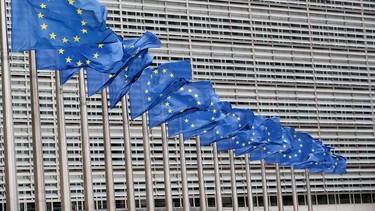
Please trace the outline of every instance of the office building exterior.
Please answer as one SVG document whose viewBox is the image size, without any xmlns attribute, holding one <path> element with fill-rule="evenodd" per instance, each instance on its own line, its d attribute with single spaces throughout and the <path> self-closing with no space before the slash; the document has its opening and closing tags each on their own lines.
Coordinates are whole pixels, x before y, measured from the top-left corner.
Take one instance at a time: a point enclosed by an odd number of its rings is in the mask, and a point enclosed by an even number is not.
<svg viewBox="0 0 375 211">
<path fill-rule="evenodd" d="M 102 0 L 109 10 L 107 25 L 123 37 L 138 37 L 146 31 L 152 31 L 159 37 L 163 45 L 161 49 L 153 49 L 154 65 L 184 59 L 191 59 L 194 80 L 211 80 L 220 99 L 231 102 L 233 107 L 250 108 L 258 115 L 280 117 L 283 125 L 295 127 L 297 131 L 305 131 L 326 144 L 336 147 L 333 151 L 347 157 L 348 171 L 347 175 L 311 174 L 311 182 L 313 202 L 320 205 L 343 204 L 374 204 L 375 200 L 375 12 L 375 2 L 368 0 L 325 1 L 321 0 L 293 1 L 201 0 Z M 12 97 L 19 196 L 22 210 L 32 210 L 34 200 L 29 70 L 28 53 L 11 53 Z M 49 210 L 58 210 L 60 200 L 55 88 L 55 73 L 46 71 L 39 74 L 39 88 L 45 175 L 46 195 Z M 77 76 L 64 85 L 64 99 L 71 194 L 73 205 L 78 210 L 82 209 L 84 197 L 80 133 L 80 118 Z M 88 98 L 89 125 L 95 204 L 96 209 L 106 209 L 106 200 L 101 100 L 98 94 Z M 110 123 L 116 202 L 118 209 L 126 208 L 126 194 L 123 127 L 121 104 L 110 111 Z M 136 119 L 130 124 L 136 199 L 137 208 L 146 207 L 143 143 L 140 119 Z M 160 127 L 150 130 L 153 188 L 156 207 L 164 207 L 163 163 Z M 199 192 L 195 140 L 190 140 L 185 143 L 190 203 L 191 207 L 199 207 Z M 180 207 L 182 203 L 180 153 L 177 139 L 169 138 L 169 147 L 173 202 L 175 207 Z M 215 190 L 212 147 L 202 147 L 205 183 L 208 207 L 215 208 Z M 231 191 L 228 152 L 219 153 L 222 196 L 225 208 L 231 206 Z M 247 193 L 244 157 L 238 157 L 235 161 L 238 198 L 240 207 L 247 207 Z M 260 208 L 263 202 L 259 162 L 250 162 L 255 206 Z M 290 174 L 290 168 L 282 168 L 282 187 L 285 204 L 292 204 Z M 267 179 L 271 205 L 276 206 L 275 167 L 267 164 Z M 307 204 L 304 171 L 296 170 L 299 205 Z M 5 201 L 4 168 L 4 153 L 0 150 L 0 209 L 4 211 Z M 3 138 L 0 143 L 3 148 Z"/>
</svg>

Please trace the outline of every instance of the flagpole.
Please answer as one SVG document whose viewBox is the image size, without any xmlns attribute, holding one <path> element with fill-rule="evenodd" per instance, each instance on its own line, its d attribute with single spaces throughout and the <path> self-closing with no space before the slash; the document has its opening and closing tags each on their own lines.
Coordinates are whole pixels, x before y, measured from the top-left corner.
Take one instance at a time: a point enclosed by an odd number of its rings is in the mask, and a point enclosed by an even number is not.
<svg viewBox="0 0 375 211">
<path fill-rule="evenodd" d="M 206 201 L 206 196 L 204 184 L 204 176 L 203 169 L 201 148 L 200 137 L 198 136 L 196 136 L 196 147 L 197 159 L 198 177 L 199 188 L 200 200 L 200 211 L 205 211 L 207 210 Z"/>
<path fill-rule="evenodd" d="M 65 125 L 65 118 L 63 98 L 63 92 L 60 80 L 60 72 L 55 70 L 56 93 L 57 120 L 58 137 L 59 157 L 60 179 L 61 208 L 63 210 L 70 210 L 71 208 L 70 190 L 69 171 L 68 161 L 67 148 L 66 138 Z"/>
<path fill-rule="evenodd" d="M 44 175 L 43 154 L 41 133 L 40 116 L 40 110 L 38 90 L 38 82 L 36 66 L 36 55 L 35 50 L 30 50 L 29 53 L 30 77 L 31 106 L 32 120 L 32 132 L 33 154 L 33 160 L 35 197 L 35 206 L 36 210 L 41 211 L 45 211 L 46 209 L 45 186 Z"/>
<path fill-rule="evenodd" d="M 1 62 L 2 90 L 3 118 L 4 151 L 5 161 L 5 170 L 6 206 L 6 210 L 11 211 L 18 211 L 18 195 L 17 174 L 15 158 L 14 134 L 13 127 L 13 111 L 12 107 L 11 84 L 11 80 L 9 59 L 8 42 L 7 33 L 8 33 L 6 20 L 6 7 L 5 0 L 0 0 L 1 39 Z"/>
<path fill-rule="evenodd" d="M 128 104 L 128 98 L 126 94 L 122 99 L 122 105 L 123 123 L 124 137 L 125 159 L 126 175 L 127 197 L 127 207 L 129 211 L 133 211 L 136 209 L 135 206 L 135 202 L 134 183 L 133 175 L 132 158 L 132 153 L 130 139 L 130 133 L 129 116 L 129 112 L 127 102 Z"/>
<path fill-rule="evenodd" d="M 234 157 L 233 150 L 229 150 L 230 169 L 231 179 L 232 197 L 232 201 L 233 211 L 237 211 L 239 210 L 238 203 L 237 190 L 236 183 L 235 166 L 234 161 Z"/>
<path fill-rule="evenodd" d="M 305 169 L 306 184 L 307 192 L 307 197 L 308 207 L 308 211 L 313 211 L 312 202 L 311 193 L 310 178 L 309 179 L 310 175 L 309 177 L 310 174 L 308 169 Z"/>
<path fill-rule="evenodd" d="M 222 211 L 223 209 L 222 201 L 221 184 L 220 177 L 219 162 L 218 157 L 217 146 L 216 142 L 211 146 L 213 146 L 213 150 L 214 166 L 215 183 L 216 199 L 216 207 L 217 211 Z"/>
<path fill-rule="evenodd" d="M 165 197 L 166 211 L 172 211 L 173 209 L 172 199 L 171 186 L 170 170 L 169 159 L 168 139 L 167 138 L 167 131 L 165 123 L 164 122 L 161 126 L 162 141 L 163 157 L 164 178 L 165 193 Z"/>
<path fill-rule="evenodd" d="M 181 175 L 182 190 L 183 202 L 183 211 L 188 211 L 190 210 L 189 199 L 188 187 L 187 180 L 186 159 L 185 161 L 185 150 L 183 136 L 181 133 L 179 136 L 180 159 Z"/>
<path fill-rule="evenodd" d="M 88 131 L 88 115 L 87 110 L 86 91 L 85 84 L 84 69 L 79 71 L 79 92 L 80 104 L 81 120 L 80 118 L 81 124 L 81 142 L 82 150 L 83 170 L 84 194 L 85 200 L 84 202 L 86 211 L 94 211 L 94 200 L 93 191 L 91 162 L 90 147 Z"/>
<path fill-rule="evenodd" d="M 261 164 L 262 183 L 263 197 L 264 207 L 264 211 L 268 211 L 269 210 L 268 199 L 267 185 L 266 176 L 265 162 L 262 158 L 262 160 L 260 160 Z"/>
<path fill-rule="evenodd" d="M 103 126 L 103 132 L 104 150 L 105 172 L 106 183 L 107 209 L 109 211 L 115 211 L 116 209 L 115 197 L 114 182 L 113 173 L 111 144 L 109 122 L 108 111 L 107 88 L 104 88 L 101 93 L 102 110 Z"/>
<path fill-rule="evenodd" d="M 292 187 L 293 203 L 293 209 L 294 211 L 298 211 L 298 199 L 296 187 L 296 182 L 294 168 L 295 167 L 291 166 L 291 179 Z"/>
<path fill-rule="evenodd" d="M 142 113 L 142 131 L 143 135 L 144 155 L 145 174 L 146 190 L 146 198 L 147 210 L 150 211 L 154 211 L 155 208 L 154 203 L 153 187 L 152 180 L 151 162 L 150 151 L 150 144 L 148 135 L 147 116 L 145 112 L 143 115 Z"/>
<path fill-rule="evenodd" d="M 252 184 L 251 180 L 250 165 L 249 154 L 248 152 L 245 156 L 245 167 L 247 183 L 248 199 L 248 210 L 250 211 L 254 211 L 253 197 L 252 192 Z"/>
<path fill-rule="evenodd" d="M 284 211 L 283 202 L 282 193 L 281 182 L 280 167 L 279 163 L 275 163 L 276 175 L 277 194 L 277 198 L 278 206 L 279 211 Z"/>
</svg>

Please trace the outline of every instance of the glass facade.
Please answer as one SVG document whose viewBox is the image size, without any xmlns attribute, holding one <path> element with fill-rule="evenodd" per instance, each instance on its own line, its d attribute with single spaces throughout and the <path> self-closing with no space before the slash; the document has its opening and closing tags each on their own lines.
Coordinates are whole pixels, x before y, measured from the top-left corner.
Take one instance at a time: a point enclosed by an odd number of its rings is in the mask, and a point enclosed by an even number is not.
<svg viewBox="0 0 375 211">
<path fill-rule="evenodd" d="M 313 202 L 319 204 L 336 204 L 375 203 L 375 19 L 375 2 L 368 0 L 327 1 L 323 0 L 292 1 L 202 0 L 102 0 L 109 10 L 107 25 L 123 37 L 138 37 L 146 31 L 153 31 L 162 41 L 162 48 L 151 50 L 155 56 L 154 65 L 184 59 L 192 60 L 194 80 L 210 79 L 221 99 L 231 102 L 234 107 L 250 108 L 258 115 L 280 117 L 283 125 L 295 127 L 299 131 L 306 131 L 327 144 L 335 147 L 334 151 L 348 157 L 348 175 L 331 175 L 311 174 Z M 11 53 L 12 96 L 19 195 L 23 210 L 31 210 L 34 198 L 32 155 L 31 110 L 28 53 Z M 55 76 L 53 72 L 43 71 L 38 74 L 47 203 L 49 208 L 57 210 L 59 206 L 59 171 L 57 137 Z M 77 209 L 83 209 L 83 186 L 79 112 L 78 81 L 76 77 L 64 85 L 64 100 L 72 202 Z M 101 98 L 98 94 L 88 99 L 89 129 L 94 187 L 95 206 L 99 209 L 106 208 Z M 126 189 L 123 135 L 121 107 L 117 106 L 110 113 L 110 124 L 116 201 L 118 208 L 126 207 Z M 146 207 L 143 144 L 140 118 L 131 122 L 131 138 L 137 207 Z M 160 126 L 150 131 L 153 184 L 156 206 L 164 207 L 163 163 Z M 189 192 L 191 206 L 199 207 L 198 173 L 194 139 L 185 142 Z M 170 137 L 169 144 L 171 180 L 174 206 L 179 207 L 182 203 L 180 160 L 178 141 Z M 202 147 L 206 193 L 209 207 L 215 207 L 215 192 L 212 147 Z M 221 181 L 224 206 L 231 206 L 231 190 L 228 152 L 221 152 L 219 156 Z M 235 159 L 237 187 L 240 206 L 247 206 L 245 163 L 243 156 Z M 262 206 L 262 195 L 260 163 L 251 162 L 251 171 L 255 206 Z M 282 168 L 281 173 L 284 204 L 292 204 L 291 191 L 290 168 Z M 271 202 L 276 206 L 275 166 L 267 165 L 267 179 Z M 5 197 L 4 172 L 4 152 L 0 151 L 0 210 L 4 210 Z M 304 171 L 296 171 L 297 187 L 300 204 L 306 204 Z M 0 146 L 3 150 L 3 141 L 1 137 Z"/>
</svg>

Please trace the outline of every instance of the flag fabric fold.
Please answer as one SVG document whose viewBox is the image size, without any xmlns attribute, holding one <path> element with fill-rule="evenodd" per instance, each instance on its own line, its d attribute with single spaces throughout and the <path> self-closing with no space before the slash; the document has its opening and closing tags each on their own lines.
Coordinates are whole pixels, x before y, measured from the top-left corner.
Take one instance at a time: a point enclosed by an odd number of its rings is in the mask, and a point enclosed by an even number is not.
<svg viewBox="0 0 375 211">
<path fill-rule="evenodd" d="M 129 92 L 130 94 L 130 103 L 131 119 L 134 119 L 152 108 L 157 104 L 165 99 L 171 94 L 177 90 L 181 87 L 191 79 L 192 73 L 190 61 L 184 60 L 186 61 L 174 62 L 166 63 L 154 68 L 149 68 L 145 69 L 136 81 L 132 85 Z"/>
<path fill-rule="evenodd" d="M 189 82 L 176 91 L 167 96 L 167 98 L 161 101 L 149 110 L 149 127 L 152 128 L 158 125 L 163 123 L 186 115 L 196 111 L 202 111 L 209 107 L 211 103 L 211 97 L 213 92 L 212 85 L 210 81 L 199 81 L 195 82 Z M 194 128 L 196 124 L 190 123 L 190 127 Z"/>
</svg>

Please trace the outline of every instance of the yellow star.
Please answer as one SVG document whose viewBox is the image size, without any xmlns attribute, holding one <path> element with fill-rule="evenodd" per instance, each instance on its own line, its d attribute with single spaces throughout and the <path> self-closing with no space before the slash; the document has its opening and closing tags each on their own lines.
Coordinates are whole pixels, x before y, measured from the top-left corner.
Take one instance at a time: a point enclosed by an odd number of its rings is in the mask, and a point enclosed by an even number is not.
<svg viewBox="0 0 375 211">
<path fill-rule="evenodd" d="M 74 1 L 75 0 L 68 0 L 69 4 L 72 5 L 73 5 Z"/>
<path fill-rule="evenodd" d="M 145 94 L 148 94 L 149 92 L 150 91 L 146 89 L 145 92 Z"/>
<path fill-rule="evenodd" d="M 182 87 L 181 86 L 180 91 L 184 91 L 184 87 Z"/>
<path fill-rule="evenodd" d="M 40 11 L 40 13 L 38 13 L 38 18 L 40 18 L 40 19 L 44 17 L 44 13 L 43 15 Z"/>
<path fill-rule="evenodd" d="M 69 57 L 66 58 L 66 63 L 71 63 L 71 60 L 73 60 Z"/>
<path fill-rule="evenodd" d="M 153 71 L 155 75 L 158 74 L 158 70 L 156 69 Z"/>
<path fill-rule="evenodd" d="M 98 48 L 103 48 L 104 44 L 98 44 Z"/>
<path fill-rule="evenodd" d="M 242 118 L 238 117 L 237 120 L 240 121 L 241 119 Z"/>
<path fill-rule="evenodd" d="M 96 52 L 93 56 L 96 60 L 99 56 L 100 55 Z"/>
<path fill-rule="evenodd" d="M 50 39 L 56 39 L 56 35 L 53 31 L 50 35 Z"/>
<path fill-rule="evenodd" d="M 256 147 L 258 146 L 253 146 L 254 149 L 258 148 Z"/>
<path fill-rule="evenodd" d="M 286 157 L 288 155 L 284 154 L 283 153 L 283 157 Z"/>
<path fill-rule="evenodd" d="M 313 149 L 310 151 L 315 152 L 315 150 Z"/>
<path fill-rule="evenodd" d="M 82 63 L 83 62 L 79 61 L 76 63 L 78 67 L 82 65 Z"/>
<path fill-rule="evenodd" d="M 134 48 L 136 46 L 132 45 L 131 44 L 130 48 Z"/>
<path fill-rule="evenodd" d="M 68 40 L 65 36 L 62 40 L 63 43 L 67 43 L 68 41 Z"/>
<path fill-rule="evenodd" d="M 187 118 L 184 120 L 186 124 L 187 122 L 188 124 L 189 120 Z"/>
<path fill-rule="evenodd" d="M 175 74 L 171 73 L 168 75 L 172 78 L 175 76 L 173 75 Z"/>
<path fill-rule="evenodd" d="M 64 49 L 59 48 L 61 49 L 58 50 L 59 54 L 63 54 L 64 53 Z"/>
<path fill-rule="evenodd" d="M 41 25 L 41 29 L 43 30 L 47 30 L 48 25 L 44 23 Z"/>
<path fill-rule="evenodd" d="M 80 31 L 83 33 L 87 33 L 87 29 L 84 29 L 84 28 Z"/>
<path fill-rule="evenodd" d="M 82 11 L 79 7 L 76 11 L 78 12 L 76 13 L 82 15 Z"/>
<path fill-rule="evenodd" d="M 89 65 L 90 65 L 91 61 L 92 60 L 86 60 L 86 64 Z"/>
<path fill-rule="evenodd" d="M 167 73 L 167 69 L 163 69 L 162 71 L 163 73 Z"/>
<path fill-rule="evenodd" d="M 172 113 L 173 112 L 170 108 L 168 111 L 168 113 Z"/>
<path fill-rule="evenodd" d="M 204 130 L 203 133 L 207 133 L 207 130 Z"/>
<path fill-rule="evenodd" d="M 303 151 L 299 150 L 297 151 L 300 153 Z"/>
<path fill-rule="evenodd" d="M 216 113 L 218 111 L 215 109 L 214 108 L 213 113 Z"/>
<path fill-rule="evenodd" d="M 116 76 L 115 74 L 109 74 L 109 78 L 112 78 Z"/>
<path fill-rule="evenodd" d="M 84 26 L 88 23 L 83 20 L 81 22 L 82 27 L 83 26 Z"/>
<path fill-rule="evenodd" d="M 151 82 L 149 81 L 148 80 L 147 85 L 151 85 Z"/>
<path fill-rule="evenodd" d="M 199 101 L 198 100 L 197 105 L 201 105 L 201 102 Z"/>
<path fill-rule="evenodd" d="M 291 155 L 288 156 L 290 160 L 292 157 Z"/>
<path fill-rule="evenodd" d="M 41 5 L 40 3 L 40 7 L 43 9 L 47 9 L 46 8 L 47 5 L 43 3 Z"/>
<path fill-rule="evenodd" d="M 216 134 L 220 134 L 220 130 L 219 132 L 217 129 Z"/>
<path fill-rule="evenodd" d="M 81 39 L 77 36 L 74 37 L 74 42 L 79 42 L 80 40 Z"/>
<path fill-rule="evenodd" d="M 244 142 L 242 145 L 243 147 L 247 145 L 245 144 Z"/>
<path fill-rule="evenodd" d="M 266 147 L 263 147 L 263 150 L 266 150 Z"/>
<path fill-rule="evenodd" d="M 300 144 L 300 148 L 301 147 L 304 145 Z"/>
<path fill-rule="evenodd" d="M 197 98 L 198 98 L 198 94 L 194 94 L 194 97 Z"/>
<path fill-rule="evenodd" d="M 192 91 L 192 89 L 188 89 L 188 92 L 191 93 Z"/>
<path fill-rule="evenodd" d="M 195 125 L 193 124 L 191 124 L 191 127 L 195 127 Z"/>
<path fill-rule="evenodd" d="M 166 102 L 165 105 L 167 107 L 171 104 L 168 102 Z"/>
<path fill-rule="evenodd" d="M 215 104 L 212 102 L 211 101 L 210 106 L 213 106 Z"/>
<path fill-rule="evenodd" d="M 147 100 L 150 101 L 153 99 L 150 97 L 148 97 Z"/>
</svg>

